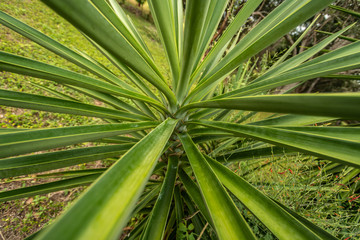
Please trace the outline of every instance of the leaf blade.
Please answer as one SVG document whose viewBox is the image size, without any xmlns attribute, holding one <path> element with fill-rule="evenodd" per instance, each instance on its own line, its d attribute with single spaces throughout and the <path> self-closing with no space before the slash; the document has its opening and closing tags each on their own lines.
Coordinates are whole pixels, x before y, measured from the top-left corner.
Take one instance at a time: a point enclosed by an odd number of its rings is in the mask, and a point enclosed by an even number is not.
<svg viewBox="0 0 360 240">
<path fill-rule="evenodd" d="M 290 235 L 292 239 L 321 239 L 308 228 L 307 228 L 286 212 L 274 202 L 258 190 L 253 187 L 243 179 L 224 166 L 207 157 L 207 161 L 225 186 L 258 218 L 280 239 L 288 239 Z"/>
<path fill-rule="evenodd" d="M 166 223 L 170 209 L 171 200 L 173 195 L 175 185 L 175 181 L 177 173 L 178 164 L 178 160 L 176 156 L 171 156 L 168 163 L 168 167 L 160 194 L 156 202 L 143 234 L 141 239 L 163 239 Z"/>
<path fill-rule="evenodd" d="M 245 136 L 257 139 L 277 145 L 289 147 L 296 150 L 325 158 L 333 161 L 337 161 L 359 167 L 360 163 L 358 156 L 360 155 L 360 143 L 353 141 L 320 135 L 312 134 L 307 132 L 293 131 L 268 127 L 253 126 L 233 124 L 221 122 L 203 121 L 197 121 L 196 124 L 215 128 L 230 132 L 238 136 Z"/>
<path fill-rule="evenodd" d="M 91 147 L 46 153 L 12 158 L 0 159 L 0 178 L 5 178 L 47 171 L 49 170 L 66 167 L 82 163 L 84 163 L 107 158 L 119 156 L 135 144 L 119 144 L 117 145 L 106 146 L 96 147 Z"/>
<path fill-rule="evenodd" d="M 3 90 L 0 89 L 0 104 L 3 105 L 14 107 L 52 112 L 63 113 L 86 116 L 104 118 L 121 120 L 132 121 L 142 121 L 151 120 L 150 118 L 137 114 L 130 113 L 123 111 L 96 106 L 88 104 L 81 103 L 73 101 L 37 95 L 11 91 Z"/>
<path fill-rule="evenodd" d="M 189 109 L 202 107 L 203 108 L 214 108 L 246 110 L 254 111 L 299 114 L 315 116 L 322 116 L 337 117 L 347 119 L 360 119 L 360 110 L 358 106 L 360 105 L 360 93 L 348 94 L 292 94 L 278 95 L 256 96 L 232 98 L 228 98 L 216 100 L 209 100 L 190 104 L 185 106 L 178 111 L 178 115 Z"/>
<path fill-rule="evenodd" d="M 208 208 L 214 224 L 217 233 L 220 239 L 255 239 L 255 237 L 247 224 L 223 187 L 217 179 L 215 174 L 193 142 L 188 134 L 181 134 L 179 137 L 183 145 L 200 187 L 205 202 Z"/>
<path fill-rule="evenodd" d="M 33 130 L 29 131 L 23 131 L 1 135 L 0 142 L 0 158 L 8 157 L 12 156 L 59 147 L 103 138 L 150 128 L 156 126 L 156 123 L 152 122 L 143 122 L 141 123 L 109 124 L 101 125 L 81 126 L 50 129 Z"/>
<path fill-rule="evenodd" d="M 53 224 L 40 235 L 39 239 L 68 239 L 116 239 L 119 235 L 123 227 L 128 221 L 136 202 L 142 191 L 156 163 L 176 125 L 177 121 L 169 119 L 156 128 L 137 144 L 115 164 L 93 185 L 86 192 L 72 207 Z"/>
<path fill-rule="evenodd" d="M 78 177 L 47 183 L 34 186 L 26 187 L 12 190 L 3 192 L 0 193 L 0 201 L 8 201 L 27 197 L 42 194 L 58 191 L 91 184 L 94 181 L 101 175 L 99 174 L 91 174 L 84 176 Z"/>
</svg>

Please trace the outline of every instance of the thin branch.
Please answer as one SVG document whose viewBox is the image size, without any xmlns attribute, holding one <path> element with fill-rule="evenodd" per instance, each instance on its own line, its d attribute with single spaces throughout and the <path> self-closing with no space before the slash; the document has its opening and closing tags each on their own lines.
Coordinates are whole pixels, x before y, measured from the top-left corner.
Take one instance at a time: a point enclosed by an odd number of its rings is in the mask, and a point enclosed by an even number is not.
<svg viewBox="0 0 360 240">
<path fill-rule="evenodd" d="M 0 232 L 0 236 L 2 240 L 6 240 L 1 231 Z"/>
<path fill-rule="evenodd" d="M 199 240 L 200 240 L 206 229 L 209 224 L 208 222 L 207 222 L 201 232 L 198 238 L 196 239 Z"/>
<path fill-rule="evenodd" d="M 198 213 L 201 212 L 199 210 L 197 211 L 193 214 L 190 216 L 184 219 L 187 220 L 188 220 L 192 218 Z"/>
</svg>

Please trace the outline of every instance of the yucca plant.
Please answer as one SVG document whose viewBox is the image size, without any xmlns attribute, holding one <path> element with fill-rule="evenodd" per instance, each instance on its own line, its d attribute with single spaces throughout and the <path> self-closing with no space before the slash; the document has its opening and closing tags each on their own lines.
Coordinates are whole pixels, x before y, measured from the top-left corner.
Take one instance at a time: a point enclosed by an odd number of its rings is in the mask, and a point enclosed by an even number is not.
<svg viewBox="0 0 360 240">
<path fill-rule="evenodd" d="M 129 220 L 134 229 L 125 238 L 132 239 L 181 239 L 188 229 L 201 238 L 238 239 L 252 239 L 256 237 L 234 202 L 235 197 L 279 239 L 336 239 L 329 234 L 261 192 L 224 165 L 232 162 L 283 154 L 291 154 L 299 151 L 324 159 L 356 167 L 360 166 L 360 129 L 356 127 L 318 127 L 313 124 L 339 119 L 360 120 L 360 94 L 290 94 L 272 95 L 271 89 L 360 67 L 360 43 L 356 42 L 326 54 L 313 58 L 320 51 L 350 27 L 330 36 L 315 46 L 300 54 L 285 61 L 286 55 L 261 76 L 247 84 L 240 84 L 238 89 L 226 92 L 219 91 L 219 84 L 242 64 L 330 4 L 333 0 L 286 0 L 238 42 L 231 40 L 263 0 L 248 0 L 220 38 L 207 53 L 208 48 L 228 1 L 224 0 L 187 0 L 185 12 L 181 0 L 148 1 L 152 15 L 166 53 L 170 71 L 167 79 L 158 69 L 145 43 L 131 21 L 115 0 L 43 0 L 43 2 L 73 25 L 117 67 L 125 74 L 132 83 L 119 78 L 94 59 L 70 49 L 6 14 L 0 13 L 1 23 L 89 72 L 92 76 L 81 74 L 5 52 L 0 52 L 0 70 L 36 77 L 63 84 L 105 103 L 107 108 L 74 101 L 61 94 L 54 98 L 0 89 L 0 105 L 104 118 L 104 125 L 81 126 L 51 129 L 0 129 L 0 177 L 5 178 L 37 173 L 102 159 L 116 158 L 111 168 L 92 171 L 86 170 L 67 173 L 63 180 L 35 186 L 0 192 L 0 200 L 5 201 L 85 185 L 91 185 L 62 216 L 34 237 L 40 239 L 118 239 Z M 111 144 L 77 149 L 28 154 L 78 143 L 104 141 Z M 257 121 L 246 121 L 251 115 L 264 112 L 275 113 Z M 140 216 L 138 221 L 131 221 L 132 216 Z"/>
</svg>

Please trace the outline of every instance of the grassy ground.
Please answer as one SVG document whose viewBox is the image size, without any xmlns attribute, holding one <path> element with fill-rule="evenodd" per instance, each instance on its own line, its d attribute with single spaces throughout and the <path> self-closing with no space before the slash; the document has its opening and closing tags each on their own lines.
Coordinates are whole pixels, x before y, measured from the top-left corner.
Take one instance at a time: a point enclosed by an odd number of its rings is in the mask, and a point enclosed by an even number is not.
<svg viewBox="0 0 360 240">
<path fill-rule="evenodd" d="M 359 200 L 350 201 L 354 196 L 348 186 L 339 185 L 343 174 L 346 169 L 336 175 L 322 171 L 324 165 L 311 161 L 306 161 L 306 156 L 297 155 L 292 157 L 282 157 L 275 162 L 271 159 L 263 160 L 260 164 L 270 161 L 265 167 L 252 169 L 252 162 L 244 162 L 233 166 L 235 171 L 246 178 L 260 189 L 279 201 L 290 207 L 317 224 L 343 239 L 360 239 L 360 223 Z M 66 208 L 81 192 L 81 188 L 80 188 L 6 202 L 0 205 L 0 239 L 21 239 L 37 230 L 46 223 L 50 222 Z M 80 49 L 99 61 L 116 73 L 119 77 L 124 78 L 122 74 L 116 69 L 71 26 L 38 1 L 34 0 L 1 0 L 0 5 L 0 10 L 4 11 L 45 33 L 62 43 L 74 49 Z M 10 127 L 27 128 L 72 126 L 99 123 L 100 119 L 11 108 L 0 106 L 0 127 L 6 128 Z M 31 58 L 78 72 L 85 73 L 81 69 L 4 27 L 0 25 L 0 50 Z M 132 0 L 124 4 L 133 11 L 128 13 L 134 21 L 164 75 L 167 76 L 168 70 L 164 53 L 154 27 L 151 23 L 145 20 L 148 13 L 148 8 L 145 4 L 140 11 L 136 9 L 136 1 Z M 92 100 L 67 88 L 57 84 L 28 77 L 2 72 L 0 76 L 0 88 L 38 94 L 51 95 L 30 83 L 33 82 L 60 91 L 82 101 L 94 103 Z M 25 176 L 21 178 L 4 179 L 0 180 L 0 191 L 10 189 L 42 183 L 54 179 L 38 179 L 31 176 Z M 274 239 L 272 235 L 255 219 L 244 209 L 246 216 L 252 223 L 252 227 L 265 239 Z M 104 163 L 99 161 L 91 164 L 75 166 L 74 168 L 102 167 Z M 345 194 L 345 200 L 340 200 L 339 196 Z"/>
<path fill-rule="evenodd" d="M 253 164 L 254 161 L 241 162 L 233 168 L 239 175 L 244 177 L 256 187 L 270 196 L 322 228 L 341 239 L 359 239 L 360 235 L 360 205 L 358 199 L 354 199 L 360 194 L 354 192 L 359 188 L 360 182 L 359 176 L 351 181 L 352 184 L 342 184 L 343 179 L 350 167 L 344 168 L 336 172 L 326 171 L 326 167 L 331 163 L 324 161 L 318 161 L 311 157 L 303 155 L 296 155 L 292 156 L 285 156 L 278 158 L 271 158 L 263 160 L 257 164 Z"/>
</svg>

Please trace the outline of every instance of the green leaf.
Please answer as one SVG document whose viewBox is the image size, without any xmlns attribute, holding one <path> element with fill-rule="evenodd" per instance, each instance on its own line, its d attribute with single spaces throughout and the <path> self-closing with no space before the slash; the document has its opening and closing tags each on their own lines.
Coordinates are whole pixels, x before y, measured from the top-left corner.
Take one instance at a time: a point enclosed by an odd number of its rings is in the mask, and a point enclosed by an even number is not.
<svg viewBox="0 0 360 240">
<path fill-rule="evenodd" d="M 212 129 L 214 128 L 210 128 L 200 127 L 202 128 L 197 128 L 189 129 L 188 133 L 192 136 L 196 136 L 213 135 L 225 135 L 229 137 L 233 137 L 234 136 L 230 133 L 225 132 L 220 130 Z"/>
<path fill-rule="evenodd" d="M 135 206 L 136 202 L 142 191 L 156 164 L 157 160 L 161 154 L 176 125 L 177 121 L 169 119 L 160 125 L 139 142 L 116 163 L 96 181 L 76 203 L 55 222 L 39 236 L 39 239 L 91 239 L 117 239 L 120 235 L 122 229 L 128 221 Z"/>
<path fill-rule="evenodd" d="M 143 231 L 144 227 L 145 228 L 148 218 L 148 216 L 146 216 L 140 223 L 136 225 L 134 229 L 128 234 L 129 235 L 125 237 L 124 240 L 132 240 L 139 239 L 140 236 Z"/>
<path fill-rule="evenodd" d="M 21 198 L 42 194 L 68 189 L 80 186 L 88 185 L 95 181 L 101 174 L 91 174 L 89 175 L 62 180 L 57 181 L 38 185 L 22 188 L 17 189 L 3 192 L 0 193 L 0 201 L 8 201 Z"/>
<path fill-rule="evenodd" d="M 295 149 L 302 152 L 308 153 L 315 156 L 319 156 L 333 161 L 337 161 L 359 167 L 360 165 L 360 161 L 358 157 L 360 153 L 360 142 L 356 142 L 348 140 L 336 138 L 329 136 L 319 135 L 311 133 L 305 132 L 274 128 L 269 127 L 249 126 L 220 122 L 203 121 L 198 121 L 193 123 L 225 131 L 230 132 L 238 136 L 244 136 L 254 138 L 266 142 Z M 358 135 L 355 131 L 354 135 Z"/>
<path fill-rule="evenodd" d="M 271 44 L 320 10 L 330 4 L 334 0 L 325 0 L 321 1 L 311 0 L 289 0 L 285 1 L 273 11 L 240 41 L 233 50 L 222 59 L 203 79 L 190 94 L 185 102 L 188 102 L 194 98 L 195 101 L 200 101 L 199 96 L 203 96 L 203 92 L 207 92 L 211 86 L 216 85 L 216 83 L 246 60 L 253 56 Z"/>
<path fill-rule="evenodd" d="M 337 38 L 342 39 L 352 42 L 360 41 L 359 39 L 349 37 L 347 36 L 341 35 Z M 316 32 L 328 35 L 332 35 L 334 33 L 319 30 L 315 30 Z"/>
<path fill-rule="evenodd" d="M 354 24 L 351 25 L 341 30 L 336 33 L 332 33 L 331 36 L 328 37 L 323 40 L 319 43 L 303 52 L 302 52 L 297 55 L 293 57 L 292 57 L 284 62 L 279 62 L 287 57 L 285 53 L 277 62 L 277 64 L 275 64 L 264 74 L 260 77 L 251 82 L 253 83 L 258 82 L 269 78 L 275 76 L 292 69 L 296 67 L 307 60 L 315 55 L 325 48 L 328 45 L 335 40 L 343 33 L 350 29 L 350 28 L 354 26 Z M 305 32 L 302 34 L 306 34 L 306 30 Z"/>
<path fill-rule="evenodd" d="M 226 98 L 230 96 L 241 96 L 248 95 L 265 91 L 281 86 L 297 82 L 303 81 L 336 73 L 356 68 L 360 66 L 360 42 L 356 42 L 320 56 L 281 74 L 259 81 L 237 90 L 219 96 L 216 98 Z"/>
<path fill-rule="evenodd" d="M 86 175 L 95 174 L 101 174 L 107 170 L 107 168 L 96 168 L 94 169 L 89 169 L 75 170 L 63 171 L 48 173 L 42 174 L 38 174 L 37 173 L 36 178 L 52 178 L 59 177 L 63 178 L 74 177 L 78 177 Z"/>
<path fill-rule="evenodd" d="M 284 61 L 303 40 L 306 35 L 307 35 L 321 15 L 322 14 L 318 14 L 311 23 L 306 29 L 298 38 L 287 50 L 271 67 L 271 69 L 273 69 L 275 68 Z M 302 53 L 298 54 L 294 57 L 290 59 L 293 59 Z M 293 67 L 297 66 L 294 63 Z M 315 55 L 315 52 L 314 54 L 311 55 Z M 346 31 L 348 29 L 347 27 Z"/>
<path fill-rule="evenodd" d="M 164 108 L 162 104 L 150 98 L 138 93 L 131 91 L 123 89 L 115 85 L 98 80 L 84 75 L 46 64 L 26 58 L 3 52 L 0 51 L 0 70 L 7 71 L 54 81 L 59 83 L 72 85 L 106 93 L 111 94 L 117 95 L 123 97 L 148 102 L 146 103 L 151 103 L 161 108 Z"/>
<path fill-rule="evenodd" d="M 0 23 L 10 28 L 20 34 L 26 37 L 58 55 L 75 64 L 106 80 L 110 82 L 114 83 L 127 89 L 134 91 L 134 88 L 128 85 L 115 76 L 113 73 L 84 57 L 70 49 L 58 42 L 54 40 L 37 30 L 14 18 L 1 11 L 0 12 Z"/>
<path fill-rule="evenodd" d="M 107 108 L 66 100 L 36 95 L 19 92 L 9 91 L 0 89 L 0 105 L 29 109 L 71 114 L 78 115 L 113 119 L 131 121 L 142 121 L 151 120 L 150 118 L 145 116 Z"/>
<path fill-rule="evenodd" d="M 266 196 L 243 179 L 221 164 L 209 158 L 206 159 L 220 180 L 244 205 L 280 239 L 288 240 L 290 235 L 292 239 L 304 240 L 313 239 L 322 239 L 315 234 L 308 228 L 303 225 Z"/>
<path fill-rule="evenodd" d="M 17 133 L 2 134 L 0 140 L 0 158 L 23 154 L 33 152 L 64 146 L 78 143 L 95 140 L 127 133 L 150 128 L 156 126 L 156 123 L 152 122 L 142 122 L 140 123 L 110 124 L 100 125 L 84 126 L 70 127 L 51 129 L 46 129 L 26 131 L 16 132 Z"/>
<path fill-rule="evenodd" d="M 293 94 L 279 95 L 257 96 L 232 98 L 216 100 L 210 100 L 189 104 L 179 110 L 177 114 L 180 114 L 188 109 L 199 108 L 210 108 L 233 109 L 267 112 L 299 114 L 317 116 L 323 116 L 336 117 L 346 119 L 360 119 L 360 93 L 350 93 L 345 94 L 341 93 L 342 94 Z"/>
<path fill-rule="evenodd" d="M 150 0 L 148 1 L 152 16 L 163 44 L 166 50 L 165 52 L 169 63 L 170 69 L 172 73 L 173 86 L 176 88 L 179 77 L 180 72 L 179 49 L 178 45 L 175 25 L 174 16 L 173 17 L 174 11 L 171 9 L 175 6 L 172 6 L 173 1 L 156 1 Z"/>
<path fill-rule="evenodd" d="M 158 101 L 160 101 L 158 98 L 144 82 L 140 76 L 139 76 L 131 69 L 125 64 L 111 54 L 91 39 L 86 36 L 85 36 L 102 54 L 108 58 L 110 62 L 120 70 L 128 79 L 132 81 L 132 83 L 148 96 Z"/>
<path fill-rule="evenodd" d="M 196 184 L 186 173 L 183 169 L 179 169 L 179 176 L 188 194 L 194 202 L 204 216 L 206 220 L 207 221 L 213 226 L 214 226 L 213 221 L 211 217 L 208 209 L 201 194 L 201 192 L 199 188 Z"/>
<path fill-rule="evenodd" d="M 171 156 L 169 159 L 167 170 L 159 196 L 156 202 L 147 224 L 147 226 L 143 234 L 141 239 L 163 239 L 166 223 L 170 209 L 171 202 L 174 190 L 176 176 L 177 174 L 178 162 L 178 158 L 175 156 Z"/>
<path fill-rule="evenodd" d="M 139 33 L 135 27 L 132 21 L 125 12 L 120 6 L 118 2 L 115 0 L 109 0 L 109 2 L 115 13 L 119 19 L 125 27 L 141 45 L 146 51 L 150 56 L 150 52 L 147 47 L 144 41 Z"/>
<path fill-rule="evenodd" d="M 75 2 L 71 0 L 55 1 L 57 0 L 43 0 L 43 2 L 67 20 L 94 41 L 115 57 L 135 71 L 152 84 L 164 94 L 173 105 L 176 103 L 174 95 L 166 84 L 164 79 L 155 65 L 151 58 L 136 40 L 126 27 L 116 15 L 107 2 L 96 0 L 79 0 Z"/>
<path fill-rule="evenodd" d="M 88 147 L 84 148 L 53 152 L 12 158 L 0 159 L 0 178 L 5 178 L 29 174 L 46 171 L 54 169 L 66 167 L 78 164 L 83 163 L 104 159 L 112 157 L 118 157 L 127 150 L 131 148 L 135 144 L 123 144 L 119 145 L 115 145 L 95 147 Z"/>
<path fill-rule="evenodd" d="M 228 151 L 234 147 L 233 145 L 237 143 L 240 139 L 235 137 L 224 141 L 220 143 L 214 148 L 209 151 L 208 155 L 212 157 L 213 157 L 219 154 L 219 153 Z"/>
<path fill-rule="evenodd" d="M 104 55 L 117 67 L 122 71 L 124 75 L 128 77 L 134 84 L 148 96 L 159 102 L 161 101 L 156 97 L 156 96 L 142 80 L 129 68 L 118 60 L 113 57 L 113 56 L 90 39 L 88 39 L 94 46 L 98 48 L 99 51 Z M 156 118 L 152 111 L 151 111 L 143 101 L 135 100 L 134 101 L 134 102 L 143 112 L 149 116 L 150 116 L 155 119 Z M 129 106 L 123 103 L 118 106 L 124 107 L 125 109 L 129 109 Z M 95 95 L 97 96 L 100 94 L 98 93 Z M 85 91 L 88 92 L 92 90 L 90 90 Z"/>
<path fill-rule="evenodd" d="M 55 96 L 55 97 L 71 101 L 75 101 L 78 102 L 78 100 L 72 97 L 62 93 L 62 92 L 55 90 L 52 89 L 44 86 L 40 84 L 37 84 L 33 82 L 30 82 L 31 85 L 35 86 L 35 87 L 43 90 Z"/>
<path fill-rule="evenodd" d="M 336 10 L 340 11 L 344 13 L 349 14 L 356 17 L 360 18 L 360 13 L 349 9 L 334 5 L 330 5 L 329 7 Z"/>
<path fill-rule="evenodd" d="M 236 32 L 240 30 L 242 26 L 249 17 L 253 12 L 260 4 L 264 0 L 254 0 L 250 1 L 247 1 L 233 20 L 226 29 L 207 55 L 197 68 L 192 77 L 193 78 L 192 82 L 197 79 L 197 78 L 203 69 L 213 63 L 218 56 L 223 54 L 223 50 L 236 33 Z"/>
<path fill-rule="evenodd" d="M 205 202 L 209 210 L 216 231 L 220 239 L 255 239 L 255 237 L 228 194 L 225 189 L 218 180 L 217 177 L 205 159 L 192 141 L 189 135 L 185 134 L 181 134 L 179 137 L 183 145 L 190 163 L 195 175 Z"/>
<path fill-rule="evenodd" d="M 273 126 L 280 129 L 284 129 L 288 130 L 301 132 L 319 135 L 331 137 L 341 139 L 347 140 L 349 141 L 360 142 L 360 127 L 306 127 L 286 126 L 287 127 L 279 126 Z"/>
<path fill-rule="evenodd" d="M 325 117 L 320 117 L 304 115 L 290 114 L 286 115 L 285 115 L 277 117 L 269 118 L 262 120 L 254 122 L 248 123 L 248 125 L 255 125 L 270 126 L 274 126 L 278 125 L 283 126 L 297 126 L 310 125 L 318 123 L 326 122 L 331 121 L 336 119 L 337 118 Z"/>
<path fill-rule="evenodd" d="M 283 209 L 293 216 L 294 217 L 300 222 L 323 239 L 336 240 L 337 238 L 333 236 L 326 231 L 318 227 L 311 222 L 302 217 L 296 213 L 279 202 L 275 200 L 272 200 L 275 202 Z"/>
<path fill-rule="evenodd" d="M 116 109 L 125 110 L 129 111 L 129 112 L 141 115 L 145 115 L 146 116 L 143 112 L 118 98 L 109 94 L 103 93 L 100 92 L 78 87 L 72 86 L 68 86 L 68 87 L 73 89 L 86 95 L 96 99 L 107 104 L 108 104 Z"/>
<path fill-rule="evenodd" d="M 202 58 L 209 46 L 217 29 L 218 29 L 219 23 L 223 17 L 224 13 L 229 2 L 228 0 L 212 0 L 214 1 L 210 1 L 210 3 L 208 11 L 206 15 L 206 19 L 204 25 L 207 27 L 203 29 L 201 38 L 199 51 L 198 51 L 195 62 L 197 63 L 194 67 L 196 68 L 201 62 Z"/>
<path fill-rule="evenodd" d="M 0 134 L 9 133 L 24 131 L 34 130 L 34 128 L 0 128 Z"/>
<path fill-rule="evenodd" d="M 182 192 L 182 196 L 184 200 L 184 202 L 189 210 L 190 213 L 192 217 L 191 220 L 194 225 L 196 234 L 200 235 L 203 230 L 205 225 L 202 220 L 201 215 L 197 214 L 197 209 L 191 200 L 191 199 L 188 194 L 184 191 Z M 206 239 L 210 239 L 210 238 L 207 232 L 205 231 L 203 236 L 205 240 Z"/>
<path fill-rule="evenodd" d="M 183 218 L 184 218 L 184 203 L 181 197 L 181 191 L 179 185 L 176 185 L 174 189 L 174 193 L 173 197 L 175 206 L 176 218 L 177 225 L 181 223 Z"/>
<path fill-rule="evenodd" d="M 156 186 L 151 190 L 143 197 L 139 199 L 139 202 L 136 206 L 132 214 L 135 215 L 140 211 L 142 210 L 154 200 L 158 195 L 160 191 L 161 187 L 161 185 L 159 184 Z"/>
<path fill-rule="evenodd" d="M 112 31 L 114 35 L 120 39 L 126 40 L 122 42 L 125 43 L 129 46 L 122 46 L 123 48 L 132 47 L 143 59 L 160 77 L 161 74 L 154 63 L 149 51 L 143 47 L 146 45 L 140 40 L 141 36 L 136 34 L 130 20 L 126 21 L 124 16 L 119 16 L 119 11 L 116 12 L 107 1 L 99 0 L 91 0 L 91 5 L 85 4 L 79 0 L 77 4 L 85 8 L 90 11 L 95 13 L 95 16 L 99 14 L 99 20 L 103 22 L 107 28 L 101 31 Z M 67 11 L 66 16 L 74 22 L 79 29 L 86 29 L 85 34 L 89 36 L 88 32 L 89 33 L 97 37 L 92 37 L 93 40 L 98 39 L 102 39 L 101 44 L 105 45 L 107 44 L 101 36 L 96 35 L 98 31 L 88 31 L 91 29 L 69 13 Z M 110 49 L 115 52 L 119 53 L 124 50 L 114 49 L 114 46 Z M 130 61 L 134 59 L 127 59 L 125 60 Z M 102 15 L 103 19 L 100 18 L 100 15 Z M 133 55 L 135 54 L 129 51 Z M 57 5 L 58 7 L 61 5 Z"/>
<path fill-rule="evenodd" d="M 181 56 L 181 68 L 180 77 L 176 91 L 176 95 L 179 102 L 181 103 L 188 92 L 189 79 L 192 73 L 194 66 L 198 62 L 195 62 L 197 55 L 201 49 L 200 48 L 202 32 L 206 29 L 204 25 L 206 19 L 207 13 L 210 3 L 210 1 L 188 1 L 186 7 L 184 33 L 183 52 Z M 201 11 L 198 10 L 201 9 Z"/>
<path fill-rule="evenodd" d="M 132 137 L 120 136 L 115 136 L 117 137 L 106 138 L 98 140 L 95 140 L 99 142 L 114 143 L 135 143 L 139 141 L 140 139 Z"/>
<path fill-rule="evenodd" d="M 360 76 L 358 75 L 353 75 L 337 74 L 339 75 L 333 74 L 335 75 L 328 75 L 323 77 L 326 78 L 333 78 L 338 79 L 353 80 L 360 80 Z"/>
<path fill-rule="evenodd" d="M 228 153 L 221 155 L 216 156 L 215 160 L 222 162 L 247 161 L 252 160 L 269 159 L 277 156 L 281 156 L 285 154 L 289 155 L 294 152 L 294 150 L 282 148 L 283 147 L 279 147 L 273 146 L 275 147 L 263 147 L 252 149 L 240 149 L 234 152 Z"/>
</svg>

